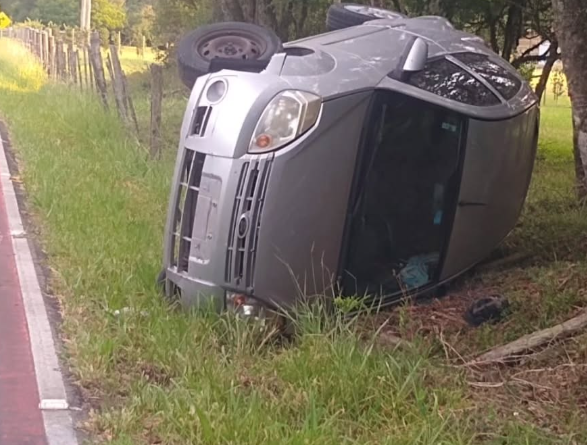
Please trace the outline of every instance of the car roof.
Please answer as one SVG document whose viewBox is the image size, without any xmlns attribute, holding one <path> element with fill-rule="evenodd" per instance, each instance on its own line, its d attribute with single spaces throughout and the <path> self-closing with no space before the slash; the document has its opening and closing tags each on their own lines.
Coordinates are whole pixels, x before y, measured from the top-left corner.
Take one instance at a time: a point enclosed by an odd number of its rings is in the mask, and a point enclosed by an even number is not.
<svg viewBox="0 0 587 445">
<path fill-rule="evenodd" d="M 456 30 L 448 20 L 440 17 L 418 17 L 414 18 L 385 19 L 369 21 L 361 25 L 306 38 L 285 44 L 285 56 L 280 74 L 292 87 L 308 90 L 320 95 L 327 100 L 359 90 L 378 88 L 398 91 L 480 119 L 497 120 L 515 116 L 537 104 L 537 98 L 532 89 L 520 76 L 514 67 L 491 50 L 481 38 L 472 34 Z M 390 75 L 399 65 L 408 46 L 417 36 L 428 43 L 428 61 L 446 57 L 476 79 L 498 97 L 499 103 L 489 106 L 470 105 L 440 96 L 394 79 Z M 506 98 L 483 78 L 475 69 L 454 59 L 453 54 L 471 53 L 485 56 L 521 82 L 521 89 L 512 97 Z"/>
</svg>

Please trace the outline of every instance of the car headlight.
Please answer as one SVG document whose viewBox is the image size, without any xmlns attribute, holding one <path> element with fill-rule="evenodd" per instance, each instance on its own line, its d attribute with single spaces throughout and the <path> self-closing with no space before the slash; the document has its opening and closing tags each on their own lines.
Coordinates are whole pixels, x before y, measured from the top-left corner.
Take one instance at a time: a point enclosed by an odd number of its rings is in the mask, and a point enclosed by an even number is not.
<svg viewBox="0 0 587 445">
<path fill-rule="evenodd" d="M 274 97 L 264 111 L 255 129 L 249 148 L 249 153 L 263 153 L 278 149 L 293 141 L 311 128 L 318 120 L 323 100 L 319 96 L 306 92 L 291 90 L 287 90 Z"/>
</svg>

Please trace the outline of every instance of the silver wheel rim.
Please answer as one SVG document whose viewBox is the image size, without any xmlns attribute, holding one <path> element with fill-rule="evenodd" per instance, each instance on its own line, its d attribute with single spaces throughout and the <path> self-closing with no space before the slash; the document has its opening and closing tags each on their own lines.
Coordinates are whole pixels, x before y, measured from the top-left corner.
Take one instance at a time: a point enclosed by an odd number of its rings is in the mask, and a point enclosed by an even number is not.
<svg viewBox="0 0 587 445">
<path fill-rule="evenodd" d="M 344 8 L 352 12 L 377 18 L 384 19 L 396 19 L 402 16 L 399 14 L 385 9 L 367 6 L 357 5 L 345 5 Z"/>
<path fill-rule="evenodd" d="M 196 50 L 200 56 L 207 60 L 211 60 L 215 58 L 223 58 L 249 60 L 256 60 L 266 51 L 266 47 L 263 41 L 245 33 L 229 32 L 231 33 L 219 32 L 211 35 L 197 46 Z"/>
</svg>

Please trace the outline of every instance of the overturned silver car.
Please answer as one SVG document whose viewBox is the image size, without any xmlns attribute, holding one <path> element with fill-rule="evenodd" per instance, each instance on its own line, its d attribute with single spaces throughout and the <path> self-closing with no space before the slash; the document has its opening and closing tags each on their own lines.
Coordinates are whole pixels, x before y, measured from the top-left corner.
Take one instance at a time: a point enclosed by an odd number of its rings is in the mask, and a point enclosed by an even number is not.
<svg viewBox="0 0 587 445">
<path fill-rule="evenodd" d="M 196 77 L 183 122 L 165 236 L 164 267 L 165 293 L 178 296 L 185 305 L 213 304 L 219 310 L 231 305 L 289 307 L 303 295 L 363 296 L 389 302 L 407 293 L 426 293 L 453 279 L 486 257 L 516 225 L 528 190 L 537 146 L 540 107 L 532 90 L 511 65 L 489 50 L 480 38 L 454 29 L 445 19 L 434 17 L 411 18 L 391 16 L 282 45 L 259 70 L 221 69 Z M 255 52 L 239 33 L 230 53 Z M 212 40 L 203 45 L 208 51 L 218 43 Z M 228 53 L 227 47 L 216 47 L 216 54 Z"/>
</svg>

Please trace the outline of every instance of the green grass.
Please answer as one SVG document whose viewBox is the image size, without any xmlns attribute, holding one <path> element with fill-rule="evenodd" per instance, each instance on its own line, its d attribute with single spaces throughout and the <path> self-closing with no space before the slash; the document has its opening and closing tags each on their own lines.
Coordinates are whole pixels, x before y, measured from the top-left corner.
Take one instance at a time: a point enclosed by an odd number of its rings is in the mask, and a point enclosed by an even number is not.
<svg viewBox="0 0 587 445">
<path fill-rule="evenodd" d="M 447 363 L 434 347 L 434 342 L 421 338 L 407 350 L 385 347 L 355 321 L 321 323 L 319 317 L 304 314 L 297 337 L 285 344 L 257 327 L 224 315 L 186 313 L 169 308 L 153 285 L 161 260 L 161 242 L 174 155 L 172 147 L 185 100 L 180 94 L 168 96 L 166 117 L 168 149 L 161 162 L 148 161 L 145 150 L 127 135 L 114 114 L 104 114 L 97 99 L 64 86 L 46 84 L 42 74 L 17 45 L 0 39 L 0 113 L 8 124 L 26 188 L 29 205 L 52 271 L 51 290 L 60 299 L 64 316 L 62 328 L 66 357 L 92 411 L 85 425 L 95 442 L 121 445 L 162 443 L 167 444 L 427 444 L 431 445 L 565 443 L 568 430 L 558 435 L 513 417 L 506 421 L 500 417 L 498 404 L 478 402 L 466 384 L 467 374 Z M 545 139 L 553 145 L 543 150 L 530 202 L 530 209 L 507 247 L 525 246 L 540 253 L 544 261 L 550 261 L 556 242 L 548 240 L 546 248 L 535 246 L 543 228 L 565 219 L 540 208 L 544 200 L 565 209 L 571 204 L 567 189 L 571 185 L 566 130 L 551 134 L 545 127 Z M 148 113 L 145 77 L 138 73 L 132 79 L 134 96 L 143 127 Z M 571 236 L 581 226 L 578 215 L 565 229 Z M 553 126 L 565 125 L 563 111 L 559 119 L 552 114 Z M 134 309 L 116 317 L 112 311 L 126 307 Z"/>
</svg>

